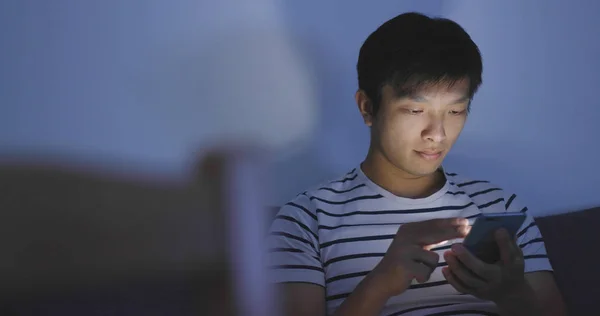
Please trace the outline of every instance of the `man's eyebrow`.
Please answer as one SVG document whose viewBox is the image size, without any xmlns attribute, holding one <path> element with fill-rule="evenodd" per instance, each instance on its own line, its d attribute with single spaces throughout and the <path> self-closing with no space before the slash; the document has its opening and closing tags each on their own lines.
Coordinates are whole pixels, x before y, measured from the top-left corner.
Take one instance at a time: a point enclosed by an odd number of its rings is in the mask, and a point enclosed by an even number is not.
<svg viewBox="0 0 600 316">
<path fill-rule="evenodd" d="M 409 95 L 409 99 L 412 101 L 417 102 L 427 102 L 428 100 L 427 98 L 422 95 Z"/>
<path fill-rule="evenodd" d="M 428 98 L 422 95 L 410 95 L 409 98 L 411 101 L 418 102 L 428 102 Z M 450 103 L 451 104 L 457 104 L 464 103 L 470 101 L 470 99 L 468 96 L 464 96 L 457 99 Z"/>
<path fill-rule="evenodd" d="M 461 97 L 450 103 L 451 104 L 458 104 L 468 102 L 470 101 L 470 97 L 468 96 L 464 96 L 462 97 Z"/>
</svg>

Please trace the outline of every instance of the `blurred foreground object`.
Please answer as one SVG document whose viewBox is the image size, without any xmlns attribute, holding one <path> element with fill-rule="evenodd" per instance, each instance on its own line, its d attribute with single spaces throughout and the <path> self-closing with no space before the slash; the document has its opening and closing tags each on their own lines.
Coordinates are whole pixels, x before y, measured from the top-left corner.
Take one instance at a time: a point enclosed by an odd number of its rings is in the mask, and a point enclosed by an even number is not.
<svg viewBox="0 0 600 316">
<path fill-rule="evenodd" d="M 140 181 L 92 172 L 74 171 L 56 166 L 6 163 L 0 165 L 0 274 L 1 315 L 271 315 L 268 288 L 263 270 L 260 242 L 266 230 L 267 220 L 261 199 L 263 160 L 259 151 L 234 148 L 207 152 L 200 161 L 197 173 L 189 183 L 170 183 L 166 181 Z"/>
</svg>

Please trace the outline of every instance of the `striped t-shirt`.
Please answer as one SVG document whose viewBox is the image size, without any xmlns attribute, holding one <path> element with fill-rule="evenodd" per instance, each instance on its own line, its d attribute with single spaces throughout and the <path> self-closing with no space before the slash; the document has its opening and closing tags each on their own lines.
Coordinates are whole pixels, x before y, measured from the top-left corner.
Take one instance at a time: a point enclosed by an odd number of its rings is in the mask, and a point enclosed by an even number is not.
<svg viewBox="0 0 600 316">
<path fill-rule="evenodd" d="M 474 181 L 446 171 L 446 182 L 442 189 L 427 198 L 414 199 L 398 197 L 380 187 L 368 179 L 358 167 L 339 179 L 303 193 L 281 208 L 272 224 L 269 237 L 270 261 L 274 282 L 297 282 L 312 283 L 325 287 L 328 314 L 332 314 L 352 292 L 358 284 L 377 264 L 383 257 L 401 224 L 438 218 L 464 217 L 472 220 L 483 213 L 502 212 L 516 212 L 527 213 L 527 208 L 520 204 L 515 194 L 510 194 L 486 181 Z M 457 239 L 432 250 L 440 254 L 440 262 L 428 281 L 423 284 L 414 283 L 403 294 L 388 299 L 380 315 L 490 315 L 495 315 L 496 308 L 493 303 L 457 292 L 443 277 L 441 269 L 445 264 L 443 255 Z M 518 243 L 524 254 L 526 272 L 552 270 L 541 235 L 532 217 L 528 216 L 518 234 Z"/>
</svg>

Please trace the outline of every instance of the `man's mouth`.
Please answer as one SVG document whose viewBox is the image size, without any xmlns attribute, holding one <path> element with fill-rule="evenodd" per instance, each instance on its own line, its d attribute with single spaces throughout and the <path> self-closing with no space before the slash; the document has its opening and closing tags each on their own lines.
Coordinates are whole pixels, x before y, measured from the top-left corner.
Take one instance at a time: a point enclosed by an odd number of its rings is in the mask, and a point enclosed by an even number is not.
<svg viewBox="0 0 600 316">
<path fill-rule="evenodd" d="M 427 160 L 432 161 L 439 159 L 442 155 L 443 151 L 441 150 L 433 150 L 435 151 L 429 150 L 425 150 L 427 151 L 416 151 L 421 157 Z"/>
</svg>

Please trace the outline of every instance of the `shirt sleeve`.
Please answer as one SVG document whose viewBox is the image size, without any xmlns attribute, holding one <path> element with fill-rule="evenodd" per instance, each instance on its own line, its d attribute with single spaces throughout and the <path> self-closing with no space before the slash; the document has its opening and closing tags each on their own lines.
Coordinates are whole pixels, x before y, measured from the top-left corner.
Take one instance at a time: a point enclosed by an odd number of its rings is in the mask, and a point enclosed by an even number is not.
<svg viewBox="0 0 600 316">
<path fill-rule="evenodd" d="M 543 238 L 534 218 L 529 212 L 528 208 L 520 204 L 520 200 L 514 193 L 506 199 L 506 208 L 507 212 L 514 212 L 526 214 L 527 216 L 523 224 L 517 232 L 517 243 L 523 252 L 525 267 L 525 273 L 540 271 L 553 271 L 552 267 L 547 254 L 545 244 Z"/>
<path fill-rule="evenodd" d="M 309 283 L 325 286 L 325 278 L 324 271 L 320 256 L 318 237 L 318 222 L 316 213 L 308 197 L 301 195 L 282 207 L 277 214 L 271 226 L 268 238 L 270 274 L 273 282 L 278 283 L 292 282 Z"/>
</svg>

